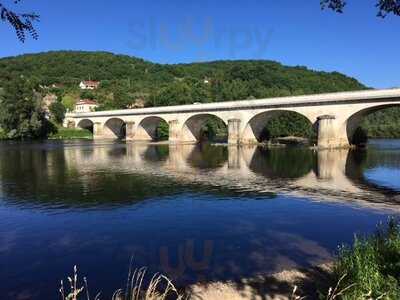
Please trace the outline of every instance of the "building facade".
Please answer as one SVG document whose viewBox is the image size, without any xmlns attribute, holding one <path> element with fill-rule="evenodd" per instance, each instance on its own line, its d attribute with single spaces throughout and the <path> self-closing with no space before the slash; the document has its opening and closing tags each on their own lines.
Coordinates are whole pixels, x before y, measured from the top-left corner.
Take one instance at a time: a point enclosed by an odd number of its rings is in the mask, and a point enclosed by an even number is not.
<svg viewBox="0 0 400 300">
<path fill-rule="evenodd" d="M 82 81 L 79 85 L 80 89 L 85 90 L 94 90 L 98 88 L 100 83 L 101 82 L 95 81 Z"/>
<path fill-rule="evenodd" d="M 79 100 L 75 105 L 74 113 L 83 113 L 94 112 L 98 105 L 96 101 L 88 99 L 81 99 L 83 100 Z"/>
</svg>

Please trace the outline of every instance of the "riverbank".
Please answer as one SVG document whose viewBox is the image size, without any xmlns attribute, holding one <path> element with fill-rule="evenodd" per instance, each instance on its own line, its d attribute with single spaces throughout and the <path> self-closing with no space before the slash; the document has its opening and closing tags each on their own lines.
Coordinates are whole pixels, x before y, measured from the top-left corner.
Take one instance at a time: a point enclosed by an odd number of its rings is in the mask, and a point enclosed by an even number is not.
<svg viewBox="0 0 400 300">
<path fill-rule="evenodd" d="M 243 279 L 238 282 L 218 282 L 207 284 L 197 284 L 190 287 L 187 293 L 191 295 L 191 299 L 219 300 L 223 299 L 230 300 L 287 300 L 301 299 L 295 297 L 302 297 L 306 295 L 307 299 L 319 299 L 320 290 L 328 292 L 330 287 L 329 283 L 332 282 L 332 263 L 329 263 L 305 269 L 295 269 L 287 270 L 267 276 L 260 276 L 253 278 Z"/>
<path fill-rule="evenodd" d="M 64 139 L 68 140 L 69 139 L 91 139 L 93 138 L 93 134 L 89 130 L 83 129 L 66 128 L 62 127 L 58 127 L 56 133 L 51 134 L 48 138 L 49 139 L 53 139 L 51 140 L 58 139 L 56 140 Z"/>
</svg>

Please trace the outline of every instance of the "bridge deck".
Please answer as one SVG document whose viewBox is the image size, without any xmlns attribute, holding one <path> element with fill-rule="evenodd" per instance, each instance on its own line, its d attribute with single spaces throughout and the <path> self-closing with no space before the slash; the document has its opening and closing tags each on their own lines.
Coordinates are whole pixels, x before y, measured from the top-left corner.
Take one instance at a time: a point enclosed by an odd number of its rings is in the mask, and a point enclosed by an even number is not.
<svg viewBox="0 0 400 300">
<path fill-rule="evenodd" d="M 394 89 L 372 90 L 346 92 L 330 93 L 308 95 L 284 97 L 280 97 L 252 100 L 244 100 L 220 102 L 202 104 L 196 104 L 173 106 L 154 107 L 150 108 L 116 110 L 85 113 L 68 113 L 66 117 L 75 117 L 73 116 L 86 117 L 115 116 L 161 114 L 188 112 L 216 111 L 225 110 L 234 110 L 260 108 L 277 107 L 286 107 L 305 106 L 320 105 L 332 103 L 341 103 L 368 102 L 372 101 L 377 102 L 397 98 L 400 100 L 400 88 L 394 88 Z"/>
</svg>

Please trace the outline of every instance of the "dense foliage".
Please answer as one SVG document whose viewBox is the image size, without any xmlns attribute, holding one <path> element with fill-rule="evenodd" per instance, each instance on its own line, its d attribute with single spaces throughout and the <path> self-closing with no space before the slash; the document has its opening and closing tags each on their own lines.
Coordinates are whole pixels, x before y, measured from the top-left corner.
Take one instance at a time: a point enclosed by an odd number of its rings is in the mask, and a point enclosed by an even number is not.
<svg viewBox="0 0 400 300">
<path fill-rule="evenodd" d="M 65 116 L 66 111 L 65 107 L 61 102 L 57 101 L 50 104 L 49 109 L 51 116 L 54 122 L 58 124 L 62 124 L 63 121 Z"/>
<path fill-rule="evenodd" d="M 267 123 L 262 138 L 268 140 L 271 138 L 291 136 L 301 137 L 308 138 L 313 138 L 315 133 L 313 126 L 308 119 L 301 115 L 293 112 L 283 112 L 268 122 Z"/>
<path fill-rule="evenodd" d="M 367 129 L 369 137 L 388 138 L 396 138 L 400 137 L 400 107 L 394 107 L 390 108 L 376 112 L 367 116 L 362 124 L 363 128 Z"/>
<path fill-rule="evenodd" d="M 68 110 L 72 110 L 77 99 L 96 99 L 100 105 L 99 110 L 122 109 L 136 105 L 153 106 L 173 105 L 260 98 L 319 93 L 366 89 L 366 87 L 354 79 L 336 72 L 329 73 L 313 71 L 301 66 L 293 67 L 284 66 L 276 62 L 263 60 L 235 61 L 219 61 L 204 63 L 165 65 L 157 64 L 133 57 L 103 52 L 59 51 L 0 59 L 0 88 L 9 81 L 22 75 L 29 80 L 40 83 L 43 93 L 54 93 Z M 368 118 L 363 127 L 369 130 L 369 135 L 379 137 L 400 137 L 399 121 L 400 109 L 393 109 L 388 112 L 381 112 Z M 288 114 L 270 122 L 269 136 L 295 135 L 310 136 L 310 127 L 307 121 Z M 100 81 L 100 87 L 94 91 L 80 90 L 78 85 L 81 81 L 90 79 Z M 159 131 L 161 139 L 165 138 L 165 128 Z M 217 129 L 211 122 L 209 129 L 215 133 Z"/>
<path fill-rule="evenodd" d="M 8 138 L 20 139 L 41 138 L 47 137 L 49 133 L 55 131 L 54 127 L 46 118 L 41 103 L 42 97 L 37 91 L 37 87 L 33 81 L 26 79 L 19 75 L 17 78 L 4 85 L 4 90 L 0 96 L 0 102 L 1 106 L 0 111 L 0 126 Z"/>
</svg>

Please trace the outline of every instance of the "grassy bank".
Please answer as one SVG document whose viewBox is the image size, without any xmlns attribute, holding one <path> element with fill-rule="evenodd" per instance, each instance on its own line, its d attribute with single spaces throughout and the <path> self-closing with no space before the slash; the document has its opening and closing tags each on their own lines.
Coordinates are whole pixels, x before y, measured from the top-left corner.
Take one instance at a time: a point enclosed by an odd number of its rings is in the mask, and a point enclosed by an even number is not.
<svg viewBox="0 0 400 300">
<path fill-rule="evenodd" d="M 54 133 L 49 136 L 49 139 L 91 139 L 93 138 L 93 134 L 89 130 L 81 129 L 58 127 L 57 133 Z"/>
<path fill-rule="evenodd" d="M 338 286 L 339 290 L 345 290 L 339 299 L 351 300 L 356 299 L 400 299 L 400 230 L 399 223 L 392 219 L 385 225 L 379 225 L 375 234 L 369 237 L 356 237 L 352 247 L 343 246 L 340 250 L 338 259 L 334 266 L 333 271 L 336 280 L 342 279 Z"/>
</svg>

